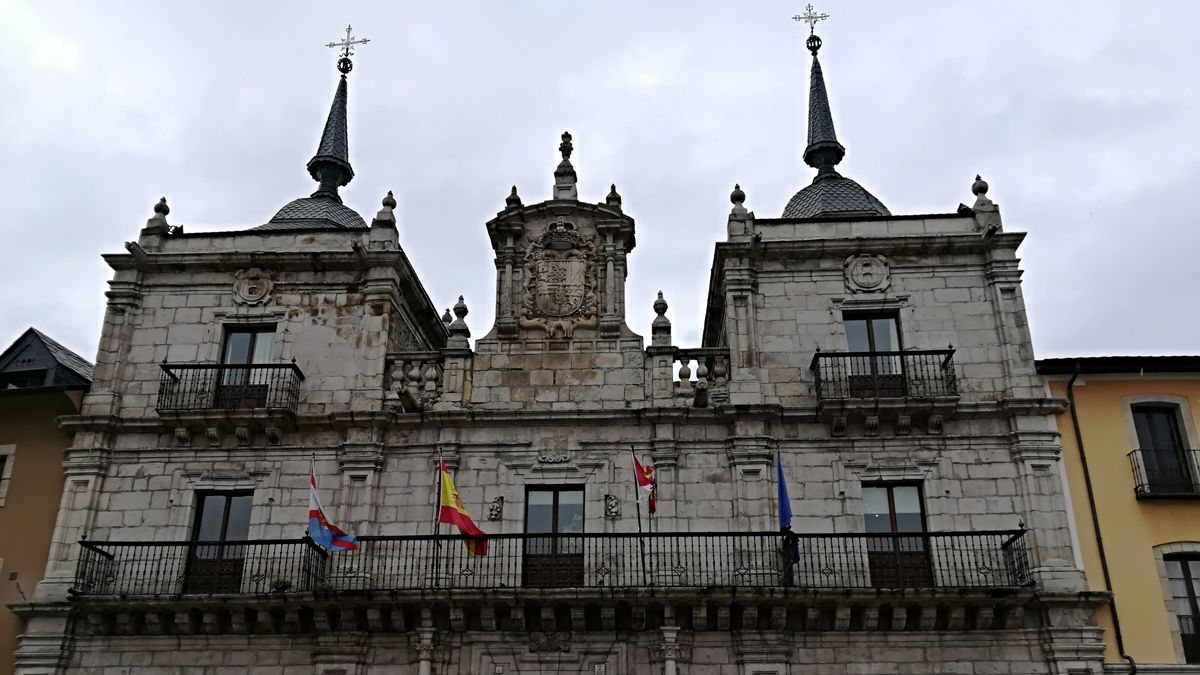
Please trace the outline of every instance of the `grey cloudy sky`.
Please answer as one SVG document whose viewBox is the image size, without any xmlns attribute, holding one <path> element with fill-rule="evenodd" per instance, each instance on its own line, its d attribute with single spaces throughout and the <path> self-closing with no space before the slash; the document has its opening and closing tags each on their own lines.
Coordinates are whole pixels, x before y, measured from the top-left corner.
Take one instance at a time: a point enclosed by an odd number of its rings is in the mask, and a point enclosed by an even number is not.
<svg viewBox="0 0 1200 675">
<path fill-rule="evenodd" d="M 171 221 L 190 230 L 247 228 L 267 221 L 280 206 L 315 189 L 303 166 L 314 151 L 337 79 L 329 43 L 350 23 L 373 42 L 359 50 L 350 85 L 351 157 L 357 176 L 342 194 L 368 221 L 388 188 L 397 193 L 401 241 L 435 302 L 444 307 L 464 293 L 472 310 L 468 321 L 477 337 L 491 327 L 494 269 L 484 227 L 515 182 L 527 204 L 549 198 L 560 132 L 574 133 L 581 199 L 600 202 L 614 181 L 639 229 L 628 282 L 629 323 L 647 335 L 655 290 L 666 293 L 678 345 L 697 346 L 714 241 L 723 238 L 730 188 L 739 181 L 759 217 L 774 216 L 813 173 L 802 162 L 809 61 L 804 28 L 787 18 L 803 9 L 804 0 L 680 0 L 380 2 L 77 2 L 0 0 L 0 193 L 5 207 L 0 219 L 0 340 L 6 344 L 32 323 L 91 359 L 96 351 L 109 272 L 99 256 L 135 238 L 160 194 L 172 203 Z M 948 212 L 969 199 L 975 173 L 987 177 L 1008 229 L 1030 233 L 1023 247 L 1025 291 L 1038 355 L 1200 353 L 1200 315 L 1195 288 L 1200 229 L 1194 201 L 1200 177 L 1200 40 L 1200 2 L 916 2 L 823 0 L 822 59 L 840 139 L 849 151 L 841 167 L 897 213 Z"/>
</svg>

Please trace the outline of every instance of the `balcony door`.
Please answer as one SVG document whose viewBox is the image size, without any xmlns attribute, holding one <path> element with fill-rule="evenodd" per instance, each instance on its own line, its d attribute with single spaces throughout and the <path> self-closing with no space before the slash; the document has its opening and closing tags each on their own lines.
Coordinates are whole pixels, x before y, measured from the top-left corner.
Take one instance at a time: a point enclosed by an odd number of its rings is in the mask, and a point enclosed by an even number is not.
<svg viewBox="0 0 1200 675">
<path fill-rule="evenodd" d="M 920 486 L 915 484 L 877 484 L 863 486 L 865 532 L 882 536 L 866 538 L 871 584 L 878 588 L 904 588 L 933 586 L 928 538 L 922 535 L 926 530 Z M 906 533 L 919 533 L 912 536 L 902 536 Z"/>
<path fill-rule="evenodd" d="M 202 492 L 198 494 L 196 518 L 192 536 L 193 545 L 189 549 L 188 569 L 185 578 L 185 593 L 231 593 L 240 591 L 244 565 L 245 545 L 240 543 L 248 538 L 252 497 L 251 492 L 225 491 L 221 492 Z"/>
<path fill-rule="evenodd" d="M 243 409 L 265 407 L 268 399 L 270 384 L 265 370 L 252 368 L 253 365 L 271 363 L 275 331 L 274 326 L 228 329 L 222 359 L 223 367 L 220 372 L 215 407 L 222 408 Z"/>
<path fill-rule="evenodd" d="M 1168 556 L 1164 561 L 1184 649 L 1186 664 L 1200 663 L 1200 590 L 1200 556 L 1194 555 L 1185 556 Z"/>
<path fill-rule="evenodd" d="M 844 316 L 844 326 L 850 359 L 848 378 L 849 391 L 852 398 L 903 397 L 905 393 L 902 359 L 898 353 L 901 349 L 897 315 L 893 313 L 877 313 L 863 314 L 855 313 Z"/>
<path fill-rule="evenodd" d="M 1141 405 L 1131 407 L 1146 484 L 1150 493 L 1188 493 L 1193 491 L 1193 483 L 1179 426 L 1178 409 L 1171 405 Z"/>
<path fill-rule="evenodd" d="M 523 569 L 525 586 L 544 587 L 582 586 L 584 579 L 583 539 L 565 535 L 582 534 L 584 521 L 584 494 L 581 486 L 531 488 L 527 491 L 526 508 L 526 534 L 531 535 L 554 535 L 542 537 L 532 536 L 526 538 Z"/>
</svg>

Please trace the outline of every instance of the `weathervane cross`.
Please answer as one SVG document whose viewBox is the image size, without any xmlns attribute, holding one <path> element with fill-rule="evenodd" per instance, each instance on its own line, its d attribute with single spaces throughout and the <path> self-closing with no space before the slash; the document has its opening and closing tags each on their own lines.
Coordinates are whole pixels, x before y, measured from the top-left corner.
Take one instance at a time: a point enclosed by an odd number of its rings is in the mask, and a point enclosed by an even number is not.
<svg viewBox="0 0 1200 675">
<path fill-rule="evenodd" d="M 815 26 L 817 22 L 828 19 L 830 15 L 823 13 L 815 13 L 813 5 L 810 3 L 805 6 L 805 13 L 796 15 L 790 18 L 796 21 L 804 22 L 810 24 L 810 35 L 815 35 Z"/>
<path fill-rule="evenodd" d="M 354 45 L 366 44 L 371 40 L 367 39 L 357 39 L 352 36 L 352 27 L 348 25 L 346 31 L 346 35 L 345 39 L 339 42 L 332 42 L 325 45 L 330 48 L 342 48 L 342 58 L 347 58 L 354 55 Z"/>
</svg>

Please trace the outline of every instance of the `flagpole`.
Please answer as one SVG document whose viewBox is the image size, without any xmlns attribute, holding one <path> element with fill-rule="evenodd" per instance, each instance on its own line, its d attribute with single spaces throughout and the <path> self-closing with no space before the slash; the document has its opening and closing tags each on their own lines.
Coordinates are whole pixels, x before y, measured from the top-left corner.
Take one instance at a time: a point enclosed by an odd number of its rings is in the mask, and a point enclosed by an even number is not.
<svg viewBox="0 0 1200 675">
<path fill-rule="evenodd" d="M 444 463 L 439 447 L 438 454 L 438 464 L 435 471 L 436 475 L 434 495 L 434 508 L 433 531 L 435 549 L 433 561 L 433 581 L 435 586 L 440 585 L 438 575 L 440 571 L 440 516 L 442 485 L 443 475 L 442 467 Z"/>
<path fill-rule="evenodd" d="M 647 571 L 645 543 L 643 535 L 640 502 L 640 489 L 638 485 L 637 475 L 637 464 L 632 444 L 630 448 L 632 462 L 630 467 L 635 475 L 635 508 L 637 516 L 638 538 L 641 566 L 644 586 L 649 587 Z"/>
</svg>

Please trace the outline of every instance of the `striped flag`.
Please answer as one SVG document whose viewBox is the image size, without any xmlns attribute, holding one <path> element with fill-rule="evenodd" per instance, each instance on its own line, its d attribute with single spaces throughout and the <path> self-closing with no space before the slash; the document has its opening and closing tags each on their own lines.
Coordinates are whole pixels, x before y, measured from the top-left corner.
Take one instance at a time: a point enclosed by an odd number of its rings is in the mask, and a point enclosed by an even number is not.
<svg viewBox="0 0 1200 675">
<path fill-rule="evenodd" d="M 486 556 L 488 551 L 488 542 L 486 538 L 486 533 L 479 529 L 469 515 L 461 499 L 451 476 L 443 460 L 439 458 L 440 470 L 440 505 L 438 522 L 456 526 L 462 534 L 472 538 L 465 541 L 469 557 Z"/>
<path fill-rule="evenodd" d="M 308 535 L 318 546 L 330 552 L 345 551 L 352 551 L 357 549 L 356 537 L 346 533 L 328 520 L 321 505 L 317 485 L 314 459 L 310 469 Z"/>
</svg>

